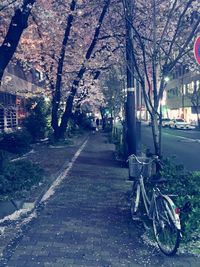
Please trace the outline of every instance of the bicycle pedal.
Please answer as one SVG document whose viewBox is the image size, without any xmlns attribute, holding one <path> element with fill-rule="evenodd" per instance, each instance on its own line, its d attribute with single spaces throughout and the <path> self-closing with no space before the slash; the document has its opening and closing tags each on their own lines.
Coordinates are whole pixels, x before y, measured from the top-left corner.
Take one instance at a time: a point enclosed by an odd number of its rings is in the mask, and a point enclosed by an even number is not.
<svg viewBox="0 0 200 267">
<path fill-rule="evenodd" d="M 141 217 L 139 213 L 135 212 L 137 213 L 131 214 L 131 217 L 134 222 L 135 221 L 141 221 Z"/>
<path fill-rule="evenodd" d="M 133 215 L 132 218 L 133 221 L 141 221 L 141 218 L 137 215 Z"/>
</svg>

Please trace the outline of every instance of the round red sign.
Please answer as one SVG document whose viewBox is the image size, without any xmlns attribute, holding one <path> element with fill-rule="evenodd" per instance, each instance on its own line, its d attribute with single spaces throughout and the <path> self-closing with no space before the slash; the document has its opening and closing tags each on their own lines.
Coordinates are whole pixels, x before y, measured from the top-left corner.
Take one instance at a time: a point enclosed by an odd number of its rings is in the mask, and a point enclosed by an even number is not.
<svg viewBox="0 0 200 267">
<path fill-rule="evenodd" d="M 198 64 L 200 65 L 200 37 L 199 35 L 195 41 L 194 46 L 194 52 L 195 58 Z"/>
</svg>

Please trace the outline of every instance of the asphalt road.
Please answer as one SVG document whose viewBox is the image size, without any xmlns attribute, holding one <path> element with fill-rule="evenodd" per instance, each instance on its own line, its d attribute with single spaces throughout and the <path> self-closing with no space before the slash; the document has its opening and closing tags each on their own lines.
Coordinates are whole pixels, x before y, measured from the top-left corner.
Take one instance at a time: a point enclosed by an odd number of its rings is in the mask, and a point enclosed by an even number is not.
<svg viewBox="0 0 200 267">
<path fill-rule="evenodd" d="M 192 130 L 177 130 L 173 129 L 163 128 L 162 131 L 162 153 L 164 157 L 175 157 L 176 162 L 183 164 L 187 169 L 192 171 L 196 170 L 200 170 L 200 131 Z M 154 151 L 152 135 L 151 131 L 151 127 L 143 125 L 141 129 L 141 136 L 142 146 L 146 148 L 147 147 Z"/>
</svg>

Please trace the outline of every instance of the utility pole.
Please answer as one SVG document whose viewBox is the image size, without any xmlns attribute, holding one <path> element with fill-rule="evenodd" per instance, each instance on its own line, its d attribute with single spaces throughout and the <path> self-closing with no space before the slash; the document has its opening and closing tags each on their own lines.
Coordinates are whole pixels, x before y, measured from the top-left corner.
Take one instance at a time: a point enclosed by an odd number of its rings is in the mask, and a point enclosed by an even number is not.
<svg viewBox="0 0 200 267">
<path fill-rule="evenodd" d="M 135 92 L 134 76 L 134 72 L 133 43 L 132 44 L 133 39 L 132 18 L 133 13 L 133 9 L 132 0 L 124 0 L 124 5 L 126 24 L 126 50 L 127 72 L 127 92 L 126 113 L 126 117 L 127 129 L 126 138 L 128 150 L 128 155 L 135 154 L 137 153 L 137 142 L 136 137 L 137 139 L 136 128 L 136 113 Z"/>
</svg>

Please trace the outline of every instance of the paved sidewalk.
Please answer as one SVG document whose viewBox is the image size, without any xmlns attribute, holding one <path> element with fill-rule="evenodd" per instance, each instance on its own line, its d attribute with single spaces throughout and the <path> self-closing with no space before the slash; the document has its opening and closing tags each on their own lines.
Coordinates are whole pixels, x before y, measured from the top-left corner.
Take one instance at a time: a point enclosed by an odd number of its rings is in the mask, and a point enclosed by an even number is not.
<svg viewBox="0 0 200 267">
<path fill-rule="evenodd" d="M 90 137 L 85 147 L 75 162 L 70 171 L 52 196 L 48 200 L 46 204 L 38 207 L 34 215 L 36 217 L 23 227 L 21 232 L 18 235 L 7 247 L 4 251 L 4 257 L 1 261 L 0 266 L 15 267 L 33 267 L 37 266 L 44 267 L 110 267 L 142 267 L 146 266 L 179 267 L 195 267 L 200 266 L 200 260 L 194 257 L 183 255 L 178 255 L 174 257 L 166 257 L 159 252 L 155 247 L 144 244 L 142 239 L 143 229 L 140 223 L 133 223 L 130 217 L 128 199 L 131 184 L 126 182 L 127 174 L 127 170 L 121 167 L 114 161 L 113 154 L 114 149 L 113 145 L 107 143 L 105 136 L 99 133 L 90 136 Z"/>
</svg>

